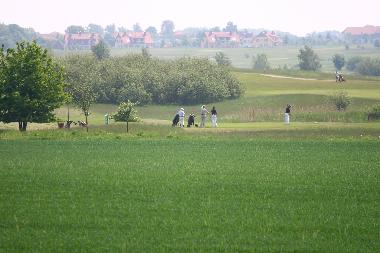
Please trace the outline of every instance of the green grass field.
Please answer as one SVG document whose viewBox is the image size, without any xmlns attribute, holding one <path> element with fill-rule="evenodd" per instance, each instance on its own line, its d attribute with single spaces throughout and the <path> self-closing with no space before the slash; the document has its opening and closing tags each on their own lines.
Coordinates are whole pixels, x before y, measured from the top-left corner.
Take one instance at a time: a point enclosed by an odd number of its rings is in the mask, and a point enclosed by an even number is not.
<svg viewBox="0 0 380 253">
<path fill-rule="evenodd" d="M 210 120 L 207 128 L 174 128 L 169 125 L 178 107 L 184 107 L 187 113 L 199 111 L 200 105 L 148 105 L 137 108 L 143 121 L 130 124 L 130 132 L 126 133 L 125 123 L 104 124 L 104 114 L 117 111 L 115 105 L 95 104 L 91 109 L 89 133 L 83 128 L 57 129 L 57 123 L 30 124 L 28 132 L 17 132 L 17 124 L 0 124 L 0 252 L 280 252 L 377 252 L 380 247 L 380 182 L 379 178 L 380 160 L 380 121 L 366 122 L 366 112 L 369 107 L 380 103 L 380 79 L 350 76 L 344 85 L 337 85 L 326 73 L 306 73 L 304 77 L 313 80 L 307 80 L 273 77 L 247 71 L 238 70 L 234 73 L 247 89 L 243 98 L 206 105 L 215 105 L 218 111 L 218 129 L 210 128 Z M 352 98 L 352 103 L 345 112 L 337 112 L 328 101 L 328 97 L 338 91 L 346 91 Z M 283 109 L 287 103 L 293 104 L 291 125 L 283 124 Z M 85 120 L 79 110 L 70 107 L 71 120 Z M 66 120 L 67 107 L 63 107 L 56 111 L 59 118 Z M 302 78 L 302 72 L 288 74 Z"/>
<path fill-rule="evenodd" d="M 378 140 L 333 139 L 329 140 L 292 140 L 271 138 L 209 137 L 192 137 L 156 139 L 146 138 L 108 139 L 94 136 L 89 139 L 83 138 L 67 140 L 45 140 L 29 138 L 0 141 L 0 252 L 236 252 L 277 251 L 298 252 L 312 251 L 321 252 L 377 252 L 380 246 L 379 207 L 379 182 L 380 144 Z"/>
</svg>

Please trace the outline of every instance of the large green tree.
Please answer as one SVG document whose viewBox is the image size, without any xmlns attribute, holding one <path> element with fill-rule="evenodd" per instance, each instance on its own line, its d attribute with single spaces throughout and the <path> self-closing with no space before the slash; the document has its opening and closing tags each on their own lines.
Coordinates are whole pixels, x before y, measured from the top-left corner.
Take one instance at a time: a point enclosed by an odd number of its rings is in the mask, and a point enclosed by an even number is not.
<svg viewBox="0 0 380 253">
<path fill-rule="evenodd" d="M 70 55 L 64 60 L 65 66 L 67 84 L 67 91 L 71 98 L 71 100 L 75 106 L 81 109 L 85 117 L 86 126 L 88 132 L 88 117 L 90 114 L 90 109 L 93 103 L 96 101 L 97 95 L 95 88 L 100 78 L 95 59 L 91 55 L 87 55 L 82 57 L 78 55 Z"/>
<path fill-rule="evenodd" d="M 298 56 L 299 62 L 299 66 L 301 70 L 314 71 L 319 70 L 321 67 L 320 60 L 317 54 L 313 51 L 311 47 L 307 46 L 304 46 L 306 47 L 300 49 L 299 52 L 300 52 Z"/>
<path fill-rule="evenodd" d="M 28 122 L 35 122 L 40 123 L 54 121 L 54 110 L 62 105 L 65 99 L 64 86 L 64 75 L 62 67 L 53 61 L 52 57 L 34 41 L 33 43 L 25 42 L 16 43 L 16 49 L 9 49 L 5 51 L 3 46 L 0 51 L 0 121 L 7 123 L 14 122 L 19 122 L 19 131 L 26 131 Z"/>
</svg>

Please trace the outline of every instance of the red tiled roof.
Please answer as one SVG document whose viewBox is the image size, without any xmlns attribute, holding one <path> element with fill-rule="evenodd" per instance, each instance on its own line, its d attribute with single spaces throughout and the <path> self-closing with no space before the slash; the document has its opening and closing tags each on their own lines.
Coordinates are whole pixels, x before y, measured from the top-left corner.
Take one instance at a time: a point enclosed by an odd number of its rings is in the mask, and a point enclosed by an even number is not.
<svg viewBox="0 0 380 253">
<path fill-rule="evenodd" d="M 53 33 L 45 34 L 39 34 L 39 38 L 40 37 L 45 40 L 48 41 L 50 41 L 58 39 L 60 35 L 60 33 L 56 32 L 51 32 Z"/>
<path fill-rule="evenodd" d="M 143 39 L 145 44 L 152 44 L 153 42 L 152 36 L 151 36 L 149 32 L 129 32 L 127 33 L 119 33 L 116 37 L 121 43 L 126 45 L 131 43 L 132 40 L 139 39 Z"/>
<path fill-rule="evenodd" d="M 380 26 L 377 26 L 367 25 L 363 27 L 348 27 L 342 32 L 344 33 L 354 35 L 370 35 L 380 33 Z"/>
<path fill-rule="evenodd" d="M 240 42 L 240 38 L 238 34 L 231 32 L 205 32 L 205 36 L 208 43 L 215 43 L 217 39 L 225 38 L 229 38 L 230 41 Z"/>
<path fill-rule="evenodd" d="M 280 37 L 275 34 L 275 32 L 270 32 L 264 31 L 262 32 L 256 36 L 255 35 L 254 40 L 260 38 L 266 38 L 271 41 L 274 42 L 278 42 L 280 41 Z"/>
</svg>

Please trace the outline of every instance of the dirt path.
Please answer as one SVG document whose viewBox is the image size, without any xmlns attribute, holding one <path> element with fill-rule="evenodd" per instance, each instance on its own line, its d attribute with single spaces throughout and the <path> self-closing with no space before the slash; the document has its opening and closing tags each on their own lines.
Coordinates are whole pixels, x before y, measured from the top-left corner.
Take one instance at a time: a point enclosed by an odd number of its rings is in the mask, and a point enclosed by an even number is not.
<svg viewBox="0 0 380 253">
<path fill-rule="evenodd" d="M 329 82 L 336 81 L 334 80 L 323 80 L 312 78 L 303 78 L 287 76 L 276 75 L 266 74 L 262 74 L 260 75 L 274 78 L 276 78 L 288 79 L 301 80 L 318 81 L 322 81 Z"/>
</svg>

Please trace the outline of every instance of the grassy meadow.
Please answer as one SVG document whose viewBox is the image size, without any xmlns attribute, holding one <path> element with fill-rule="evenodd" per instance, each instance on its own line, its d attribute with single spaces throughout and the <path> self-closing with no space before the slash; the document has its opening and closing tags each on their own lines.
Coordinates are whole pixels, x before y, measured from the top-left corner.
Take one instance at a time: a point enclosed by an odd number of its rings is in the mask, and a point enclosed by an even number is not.
<svg viewBox="0 0 380 253">
<path fill-rule="evenodd" d="M 104 124 L 104 114 L 115 112 L 118 106 L 99 104 L 93 105 L 89 119 L 89 134 L 84 128 L 58 129 L 56 123 L 30 124 L 28 132 L 18 133 L 16 124 L 0 124 L 0 252 L 280 252 L 377 252 L 380 247 L 380 185 L 379 180 L 380 158 L 380 121 L 367 122 L 366 111 L 372 106 L 380 103 L 380 79 L 349 76 L 345 84 L 336 84 L 332 76 L 322 73 L 306 74 L 305 79 L 298 79 L 303 73 L 290 73 L 297 78 L 271 76 L 237 69 L 234 74 L 247 87 L 243 98 L 206 105 L 210 108 L 214 104 L 218 111 L 218 129 L 210 128 L 210 121 L 205 129 L 171 127 L 171 121 L 178 107 L 184 107 L 187 114 L 191 112 L 199 113 L 200 105 L 146 105 L 137 108 L 142 121 L 130 124 L 130 132 L 126 133 L 126 123 Z M 345 112 L 337 112 L 329 101 L 329 96 L 339 91 L 346 91 L 353 101 Z M 284 105 L 293 104 L 291 124 L 283 124 Z M 70 118 L 76 121 L 85 119 L 78 109 L 70 107 Z M 61 120 L 66 120 L 67 106 L 55 111 Z M 289 76 L 283 73 L 270 73 Z"/>
<path fill-rule="evenodd" d="M 342 139 L 323 140 L 303 139 L 250 138 L 234 136 L 220 138 L 185 136 L 174 138 L 115 138 L 93 135 L 89 138 L 55 139 L 31 138 L 0 140 L 0 252 L 7 252 L 244 252 L 268 251 L 367 252 L 377 252 L 379 246 L 379 184 L 380 144 L 378 140 Z"/>
</svg>

